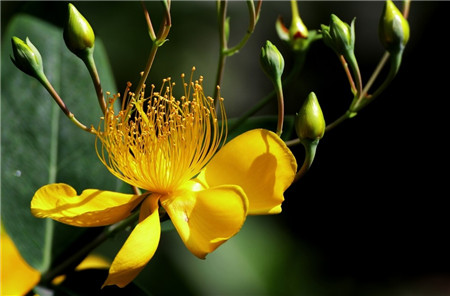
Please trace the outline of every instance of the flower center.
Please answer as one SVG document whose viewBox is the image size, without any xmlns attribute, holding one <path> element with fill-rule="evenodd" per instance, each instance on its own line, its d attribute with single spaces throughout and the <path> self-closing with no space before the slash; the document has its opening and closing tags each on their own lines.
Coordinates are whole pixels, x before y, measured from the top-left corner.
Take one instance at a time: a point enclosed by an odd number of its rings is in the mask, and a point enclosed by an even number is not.
<svg viewBox="0 0 450 296">
<path fill-rule="evenodd" d="M 111 97 L 103 122 L 103 132 L 100 127 L 97 132 L 96 150 L 100 159 L 112 174 L 127 183 L 152 192 L 169 193 L 197 175 L 224 142 L 227 130 L 226 117 L 222 97 L 219 101 L 221 125 L 218 119 L 212 98 L 204 95 L 201 75 L 198 81 L 192 82 L 192 75 L 189 83 L 185 83 L 183 73 L 182 77 L 185 95 L 178 101 L 172 95 L 173 84 L 170 78 L 163 80 L 163 84 L 159 92 L 155 92 L 152 84 L 150 97 L 145 98 L 143 90 L 139 96 L 129 91 L 130 83 L 127 87 L 120 111 L 116 114 L 114 110 L 114 103 L 118 96 Z"/>
</svg>

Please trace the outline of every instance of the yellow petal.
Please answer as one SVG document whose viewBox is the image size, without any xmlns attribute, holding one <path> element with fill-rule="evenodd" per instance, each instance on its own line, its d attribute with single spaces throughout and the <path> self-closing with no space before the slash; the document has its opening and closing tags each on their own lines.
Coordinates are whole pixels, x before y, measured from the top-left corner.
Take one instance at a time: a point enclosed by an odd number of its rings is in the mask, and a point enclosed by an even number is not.
<svg viewBox="0 0 450 296">
<path fill-rule="evenodd" d="M 31 211 L 34 216 L 41 218 L 50 218 L 63 223 L 75 226 L 89 227 L 94 226 L 102 226 L 112 224 L 122 220 L 130 215 L 131 211 L 135 208 L 144 197 L 143 196 L 91 189 L 84 190 L 79 196 L 76 192 L 70 185 L 60 183 L 58 184 L 52 184 L 41 187 L 35 194 L 31 202 Z"/>
<path fill-rule="evenodd" d="M 159 243 L 161 230 L 158 209 L 158 196 L 152 195 L 145 199 L 141 207 L 141 220 L 134 229 L 119 252 L 116 256 L 110 268 L 108 277 L 103 286 L 112 285 L 123 287 L 130 283 L 139 273 L 153 256 Z"/>
<path fill-rule="evenodd" d="M 248 204 L 245 194 L 240 187 L 228 185 L 197 191 L 200 184 L 193 182 L 188 182 L 184 187 L 169 195 L 161 197 L 161 204 L 169 215 L 180 236 L 188 249 L 196 256 L 203 259 L 206 255 L 214 250 L 238 232 L 242 226 L 245 220 L 247 212 Z"/>
<path fill-rule="evenodd" d="M 242 187 L 249 201 L 249 214 L 275 214 L 281 212 L 281 204 L 284 200 L 283 193 L 292 184 L 297 168 L 297 164 L 295 158 L 290 150 L 280 138 L 272 132 L 262 129 L 255 129 L 247 132 L 235 138 L 225 145 L 214 157 L 197 177 L 199 181 L 208 187 L 213 187 L 225 184 L 233 184 Z"/>
<path fill-rule="evenodd" d="M 76 270 L 93 269 L 106 269 L 110 268 L 111 264 L 110 260 L 108 260 L 105 258 L 99 255 L 95 254 L 91 254 L 82 261 L 76 268 Z"/>
<path fill-rule="evenodd" d="M 11 239 L 2 228 L 1 235 L 1 272 L 0 270 L 1 278 L 1 295 L 24 295 L 32 289 L 40 280 L 40 273 L 28 265 L 19 252 Z"/>
</svg>

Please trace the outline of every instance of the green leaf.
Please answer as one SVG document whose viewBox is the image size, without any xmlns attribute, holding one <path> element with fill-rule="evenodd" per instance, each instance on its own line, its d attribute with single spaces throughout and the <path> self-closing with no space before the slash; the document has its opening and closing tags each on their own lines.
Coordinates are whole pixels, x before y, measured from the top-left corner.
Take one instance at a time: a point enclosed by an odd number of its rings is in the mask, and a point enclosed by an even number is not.
<svg viewBox="0 0 450 296">
<path fill-rule="evenodd" d="M 51 265 L 53 260 L 83 233 L 84 229 L 67 226 L 53 221 L 35 218 L 30 211 L 30 201 L 38 188 L 49 183 L 60 182 L 68 183 L 80 192 L 87 188 L 95 188 L 113 190 L 118 186 L 117 181 L 99 161 L 94 148 L 95 137 L 75 126 L 59 109 L 51 97 L 37 81 L 17 69 L 10 60 L 11 50 L 10 37 L 16 36 L 22 39 L 29 37 L 42 55 L 46 75 L 70 110 L 84 124 L 98 126 L 101 113 L 90 76 L 83 63 L 66 48 L 62 36 L 62 29 L 27 15 L 19 15 L 10 22 L 3 37 L 1 59 L 2 106 L 1 110 L 2 126 L 1 140 L 2 172 L 1 205 L 2 223 L 24 258 L 33 267 L 44 273 Z M 97 37 L 94 54 L 104 91 L 116 92 L 113 76 L 101 41 Z"/>
</svg>

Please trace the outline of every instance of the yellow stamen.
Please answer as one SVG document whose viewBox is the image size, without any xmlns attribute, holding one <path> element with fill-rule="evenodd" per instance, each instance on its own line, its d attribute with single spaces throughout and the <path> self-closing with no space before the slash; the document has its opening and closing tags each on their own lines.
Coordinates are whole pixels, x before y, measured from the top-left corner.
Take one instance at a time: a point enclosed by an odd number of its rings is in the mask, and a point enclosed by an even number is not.
<svg viewBox="0 0 450 296">
<path fill-rule="evenodd" d="M 110 172 L 120 179 L 130 184 L 153 192 L 168 193 L 174 190 L 198 174 L 224 142 L 227 129 L 223 98 L 220 102 L 220 125 L 215 109 L 213 99 L 204 95 L 202 84 L 203 78 L 193 82 L 191 77 L 189 83 L 185 83 L 183 74 L 182 76 L 185 95 L 179 101 L 173 97 L 172 91 L 175 84 L 168 78 L 163 80 L 163 84 L 159 92 L 154 91 L 155 87 L 151 85 L 151 93 L 149 97 L 145 98 L 143 93 L 138 97 L 129 92 L 130 83 L 125 91 L 121 109 L 116 116 L 113 106 L 117 96 L 110 99 L 103 123 L 103 132 L 100 127 L 97 132 L 97 138 L 101 143 L 101 147 L 96 140 L 96 150 L 100 159 Z"/>
</svg>

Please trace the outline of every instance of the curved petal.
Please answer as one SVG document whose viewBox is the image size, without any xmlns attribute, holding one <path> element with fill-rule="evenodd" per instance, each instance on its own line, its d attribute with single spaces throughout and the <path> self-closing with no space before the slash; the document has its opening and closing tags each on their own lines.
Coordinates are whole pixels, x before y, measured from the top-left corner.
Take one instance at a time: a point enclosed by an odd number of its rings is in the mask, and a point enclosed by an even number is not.
<svg viewBox="0 0 450 296">
<path fill-rule="evenodd" d="M 240 187 L 236 186 L 228 185 L 221 186 L 198 191 L 199 183 L 189 182 L 184 187 L 169 195 L 161 197 L 161 204 L 169 215 L 180 236 L 188 249 L 196 256 L 203 259 L 206 255 L 214 250 L 238 232 L 242 226 L 245 220 L 247 212 L 248 204 L 245 194 Z"/>
<path fill-rule="evenodd" d="M 143 196 L 91 189 L 84 190 L 80 196 L 70 185 L 59 183 L 57 184 L 51 184 L 41 187 L 35 194 L 31 202 L 31 211 L 34 216 L 41 218 L 50 218 L 69 225 L 87 227 L 109 225 L 120 221 L 129 216 L 131 212 L 140 202 L 145 197 Z"/>
<path fill-rule="evenodd" d="M 24 260 L 11 239 L 2 227 L 1 232 L 1 273 L 0 271 L 1 279 L 1 286 L 0 284 L 1 295 L 24 295 L 32 289 L 39 281 L 41 276 L 39 271 L 33 268 Z"/>
<path fill-rule="evenodd" d="M 281 212 L 281 204 L 284 200 L 283 193 L 290 186 L 294 179 L 297 168 L 297 164 L 295 158 L 288 147 L 285 144 L 276 134 L 270 131 L 262 129 L 257 129 L 246 132 L 235 138 L 228 143 L 219 151 L 202 171 L 196 179 L 207 187 L 213 187 L 225 184 L 232 184 L 240 186 L 245 192 L 249 201 L 249 214 L 275 214 Z"/>
<path fill-rule="evenodd" d="M 103 286 L 112 285 L 123 287 L 130 283 L 139 273 L 151 259 L 156 251 L 159 243 L 161 230 L 158 209 L 158 196 L 152 195 L 145 199 L 141 207 L 140 217 L 140 221 L 131 233 L 115 258 L 110 268 L 108 277 Z"/>
</svg>

